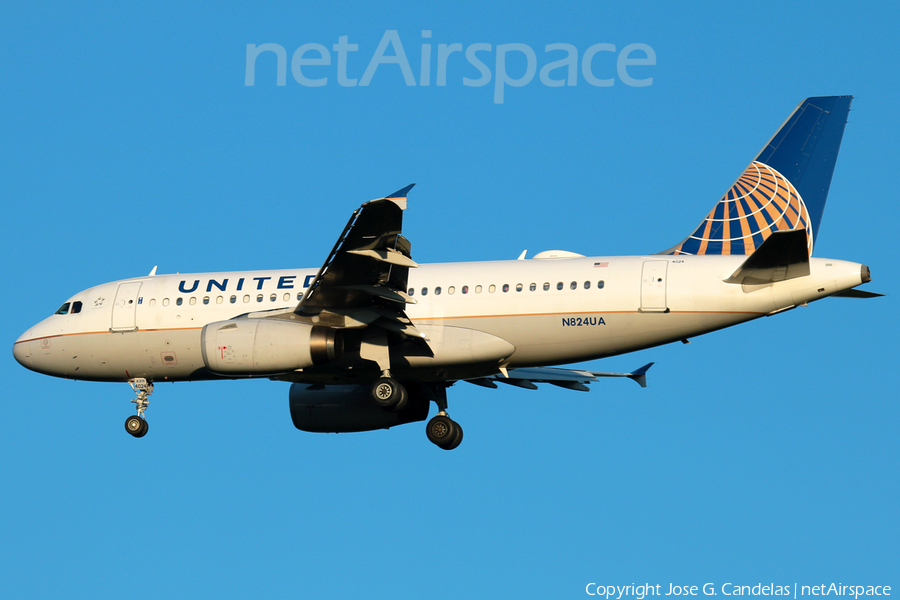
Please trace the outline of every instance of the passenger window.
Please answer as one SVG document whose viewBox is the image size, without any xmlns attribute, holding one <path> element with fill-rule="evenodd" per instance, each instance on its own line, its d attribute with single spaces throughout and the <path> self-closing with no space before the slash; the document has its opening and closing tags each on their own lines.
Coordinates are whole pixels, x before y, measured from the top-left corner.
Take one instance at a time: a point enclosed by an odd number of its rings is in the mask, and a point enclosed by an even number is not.
<svg viewBox="0 0 900 600">
<path fill-rule="evenodd" d="M 72 303 L 71 313 L 73 314 L 77 314 L 81 312 L 82 306 L 82 302 L 78 301 L 76 301 Z"/>
<path fill-rule="evenodd" d="M 558 282 L 557 286 L 557 290 L 562 290 L 564 286 L 563 282 Z"/>
<path fill-rule="evenodd" d="M 183 298 L 180 297 L 176 299 L 176 304 L 177 306 L 181 306 L 183 303 Z"/>
<path fill-rule="evenodd" d="M 149 305 L 152 307 L 156 305 L 156 299 L 154 298 L 149 301 Z"/>
<path fill-rule="evenodd" d="M 164 298 L 162 301 L 162 305 L 164 306 L 168 306 L 169 304 L 169 300 L 168 298 Z"/>
<path fill-rule="evenodd" d="M 481 285 L 477 285 L 475 288 L 475 293 L 480 294 L 482 291 L 482 287 Z"/>
<path fill-rule="evenodd" d="M 275 302 L 277 299 L 277 294 L 273 293 L 270 296 L 270 300 L 271 302 Z"/>
<path fill-rule="evenodd" d="M 463 286 L 461 292 L 462 290 L 462 294 L 467 294 L 468 292 L 468 286 Z"/>
<path fill-rule="evenodd" d="M 424 296 L 426 296 L 428 292 L 428 288 L 427 287 L 423 287 L 421 291 L 421 295 Z"/>
<path fill-rule="evenodd" d="M 550 283 L 549 282 L 545 282 L 543 285 L 543 290 L 545 291 L 549 291 L 550 287 Z"/>
<path fill-rule="evenodd" d="M 289 302 L 291 297 L 290 293 L 285 293 L 283 298 L 285 302 Z"/>
<path fill-rule="evenodd" d="M 490 293 L 494 293 L 496 290 L 496 286 L 493 284 L 491 284 L 488 289 Z"/>
<path fill-rule="evenodd" d="M 223 298 L 222 296 L 217 296 L 216 301 L 217 304 L 222 304 L 224 299 Z"/>
<path fill-rule="evenodd" d="M 55 314 L 60 315 L 65 315 L 69 313 L 70 306 L 70 302 L 65 302 L 55 313 Z"/>
<path fill-rule="evenodd" d="M 408 290 L 408 294 L 409 296 L 413 296 L 414 294 L 414 288 L 409 288 Z"/>
<path fill-rule="evenodd" d="M 189 300 L 189 304 L 191 305 L 195 305 L 197 300 L 196 297 L 190 297 Z"/>
<path fill-rule="evenodd" d="M 517 292 L 521 292 L 523 289 L 523 284 L 519 283 L 517 284 L 516 285 L 516 290 Z"/>
<path fill-rule="evenodd" d="M 230 302 L 231 304 L 235 304 L 237 300 L 237 299 L 236 295 L 232 295 L 230 298 Z"/>
<path fill-rule="evenodd" d="M 590 289 L 590 285 L 591 285 L 589 281 L 585 281 L 584 284 L 584 289 Z"/>
<path fill-rule="evenodd" d="M 455 288 L 454 286 L 450 286 L 448 289 L 448 294 L 453 295 L 455 292 Z"/>
<path fill-rule="evenodd" d="M 297 300 L 298 302 L 302 300 L 303 292 L 298 292 L 297 295 Z"/>
<path fill-rule="evenodd" d="M 250 296 L 248 295 L 244 295 L 243 300 L 244 303 L 249 303 L 250 301 Z"/>
<path fill-rule="evenodd" d="M 208 305 L 210 301 L 210 299 L 208 296 L 204 296 L 206 297 L 203 297 L 202 301 L 204 305 Z"/>
<path fill-rule="evenodd" d="M 506 293 L 509 291 L 509 284 L 505 284 L 502 286 L 502 290 L 505 294 Z"/>
<path fill-rule="evenodd" d="M 572 290 L 576 290 L 577 288 L 577 283 L 576 281 L 572 281 L 570 284 L 570 289 Z"/>
<path fill-rule="evenodd" d="M 440 295 L 442 290 L 440 286 L 436 287 L 434 291 L 435 295 Z"/>
<path fill-rule="evenodd" d="M 603 280 L 599 280 L 601 281 L 598 281 L 597 288 L 599 289 L 603 289 L 605 285 Z"/>
<path fill-rule="evenodd" d="M 263 302 L 264 297 L 263 294 L 258 294 L 257 297 L 257 302 L 259 303 Z"/>
<path fill-rule="evenodd" d="M 529 290 L 532 292 L 536 291 L 537 287 L 536 283 L 531 283 L 529 287 Z"/>
</svg>

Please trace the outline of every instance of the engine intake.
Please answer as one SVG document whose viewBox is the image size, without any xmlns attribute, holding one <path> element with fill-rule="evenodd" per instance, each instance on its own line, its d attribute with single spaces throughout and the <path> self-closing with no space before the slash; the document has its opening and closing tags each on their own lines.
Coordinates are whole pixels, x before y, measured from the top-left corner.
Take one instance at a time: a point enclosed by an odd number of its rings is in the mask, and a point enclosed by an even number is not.
<svg viewBox="0 0 900 600">
<path fill-rule="evenodd" d="M 203 328 L 201 336 L 201 346 L 203 359 L 207 367 L 214 373 L 232 375 L 263 375 L 279 373 L 332 362 L 341 358 L 342 346 L 335 329 L 273 319 L 240 319 L 210 323 Z"/>
</svg>

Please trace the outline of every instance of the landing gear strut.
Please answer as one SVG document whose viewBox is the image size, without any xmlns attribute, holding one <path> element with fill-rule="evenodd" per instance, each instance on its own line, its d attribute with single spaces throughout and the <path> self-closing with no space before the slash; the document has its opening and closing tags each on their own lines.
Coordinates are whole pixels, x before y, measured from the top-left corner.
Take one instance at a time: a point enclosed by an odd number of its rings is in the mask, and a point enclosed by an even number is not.
<svg viewBox="0 0 900 600">
<path fill-rule="evenodd" d="M 143 437 L 148 432 L 149 426 L 147 422 L 144 418 L 144 414 L 149 402 L 148 397 L 153 393 L 153 383 L 148 381 L 144 378 L 136 378 L 128 381 L 137 397 L 130 402 L 137 404 L 137 414 L 127 418 L 125 422 L 125 429 L 131 435 L 137 438 Z"/>
<path fill-rule="evenodd" d="M 440 448 L 447 450 L 453 450 L 459 446 L 463 438 L 463 430 L 461 426 L 450 418 L 447 413 L 446 387 L 440 386 L 435 388 L 427 388 L 438 407 L 439 411 L 437 415 L 430 420 L 426 426 L 426 434 L 429 440 Z"/>
<path fill-rule="evenodd" d="M 360 357 L 375 362 L 381 371 L 381 377 L 371 385 L 371 398 L 375 404 L 386 410 L 397 412 L 406 408 L 409 402 L 409 394 L 405 387 L 392 377 L 390 370 L 390 355 L 387 335 L 383 332 L 369 335 L 362 339 L 360 347 Z M 426 400 L 433 400 L 438 406 L 440 413 L 429 421 L 426 427 L 426 433 L 429 440 L 442 449 L 451 450 L 459 446 L 463 437 L 462 427 L 447 415 L 446 385 L 439 383 L 417 384 L 414 401 L 418 403 L 421 399 L 419 389 Z"/>
</svg>

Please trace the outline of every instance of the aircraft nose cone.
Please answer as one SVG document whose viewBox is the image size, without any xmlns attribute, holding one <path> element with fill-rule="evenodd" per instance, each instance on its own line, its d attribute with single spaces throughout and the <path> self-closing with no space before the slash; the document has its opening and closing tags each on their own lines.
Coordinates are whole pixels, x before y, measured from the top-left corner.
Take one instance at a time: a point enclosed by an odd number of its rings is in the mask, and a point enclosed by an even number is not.
<svg viewBox="0 0 900 600">
<path fill-rule="evenodd" d="M 13 354 L 15 359 L 23 366 L 30 369 L 32 368 L 31 359 L 31 354 L 29 346 L 29 342 L 25 341 L 20 337 L 13 346 Z"/>
</svg>

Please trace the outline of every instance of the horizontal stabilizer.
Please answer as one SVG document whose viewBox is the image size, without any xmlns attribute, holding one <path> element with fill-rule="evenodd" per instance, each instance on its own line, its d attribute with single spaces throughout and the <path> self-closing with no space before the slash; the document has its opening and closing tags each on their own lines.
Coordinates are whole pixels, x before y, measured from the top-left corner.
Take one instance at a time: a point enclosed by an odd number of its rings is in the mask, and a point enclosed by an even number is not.
<svg viewBox="0 0 900 600">
<path fill-rule="evenodd" d="M 879 297 L 883 297 L 885 295 L 883 294 L 866 291 L 853 288 L 851 289 L 845 290 L 832 295 L 832 297 L 837 297 L 854 298 L 863 299 Z"/>
<path fill-rule="evenodd" d="M 810 275 L 807 232 L 804 228 L 795 230 L 773 232 L 744 262 L 725 282 L 730 283 L 750 285 L 762 285 Z"/>
</svg>

